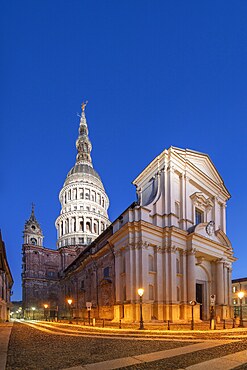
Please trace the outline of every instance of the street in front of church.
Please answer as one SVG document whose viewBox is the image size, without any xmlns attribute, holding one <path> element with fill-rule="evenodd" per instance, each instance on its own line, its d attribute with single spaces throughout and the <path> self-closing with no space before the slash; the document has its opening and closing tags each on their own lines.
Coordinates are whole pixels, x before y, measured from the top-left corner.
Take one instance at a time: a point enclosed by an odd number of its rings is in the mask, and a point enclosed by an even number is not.
<svg viewBox="0 0 247 370">
<path fill-rule="evenodd" d="M 155 330 L 142 330 L 127 328 L 104 328 L 56 322 L 22 321 L 17 321 L 8 325 L 12 326 L 6 360 L 6 370 L 20 369 L 24 370 L 61 369 L 71 370 L 94 369 L 192 369 L 205 369 L 209 367 L 213 369 L 244 369 L 247 362 L 247 328 L 237 328 L 214 330 L 166 330 L 160 327 Z"/>
</svg>

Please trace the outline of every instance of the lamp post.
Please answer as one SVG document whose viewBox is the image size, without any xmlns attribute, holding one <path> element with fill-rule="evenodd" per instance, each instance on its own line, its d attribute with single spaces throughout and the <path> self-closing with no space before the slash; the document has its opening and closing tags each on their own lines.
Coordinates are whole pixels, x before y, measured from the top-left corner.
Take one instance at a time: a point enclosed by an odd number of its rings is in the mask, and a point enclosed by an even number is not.
<svg viewBox="0 0 247 370">
<path fill-rule="evenodd" d="M 140 298 L 140 325 L 139 330 L 143 330 L 144 328 L 143 318 L 142 313 L 142 297 L 144 293 L 144 289 L 143 288 L 139 288 L 138 290 L 138 294 Z"/>
<path fill-rule="evenodd" d="M 238 298 L 240 299 L 240 320 L 239 327 L 244 327 L 243 322 L 242 306 L 242 300 L 244 296 L 244 292 L 240 291 L 238 294 Z"/>
<path fill-rule="evenodd" d="M 44 313 L 45 321 L 47 321 L 47 315 L 48 317 L 47 313 L 48 314 L 47 310 L 48 308 L 48 304 L 44 304 Z"/>
<path fill-rule="evenodd" d="M 194 307 L 197 303 L 197 302 L 193 300 L 194 301 L 191 301 L 189 302 L 192 308 L 192 315 L 191 326 L 191 330 L 194 330 Z"/>
<path fill-rule="evenodd" d="M 34 313 L 36 308 L 35 307 L 31 307 L 31 308 L 33 312 L 33 321 L 34 319 Z"/>
<path fill-rule="evenodd" d="M 72 314 L 71 309 L 72 299 L 67 299 L 67 300 L 69 307 L 69 324 L 72 324 Z"/>
</svg>

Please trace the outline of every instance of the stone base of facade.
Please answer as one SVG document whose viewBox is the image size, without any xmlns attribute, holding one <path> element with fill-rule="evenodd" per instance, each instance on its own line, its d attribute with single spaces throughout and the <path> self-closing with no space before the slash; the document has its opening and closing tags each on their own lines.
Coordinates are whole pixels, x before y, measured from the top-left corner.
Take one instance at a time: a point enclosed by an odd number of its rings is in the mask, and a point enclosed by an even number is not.
<svg viewBox="0 0 247 370">
<path fill-rule="evenodd" d="M 192 309 L 191 305 L 185 304 L 168 304 L 148 303 L 144 303 L 142 306 L 143 319 L 145 322 L 160 321 L 165 321 L 169 320 L 172 322 L 189 322 L 192 318 Z M 113 321 L 117 323 L 120 319 L 124 322 L 138 322 L 140 319 L 140 303 L 132 303 L 134 304 L 114 305 L 114 317 Z M 198 305 L 193 307 L 193 315 L 195 321 L 200 321 L 200 306 Z"/>
</svg>

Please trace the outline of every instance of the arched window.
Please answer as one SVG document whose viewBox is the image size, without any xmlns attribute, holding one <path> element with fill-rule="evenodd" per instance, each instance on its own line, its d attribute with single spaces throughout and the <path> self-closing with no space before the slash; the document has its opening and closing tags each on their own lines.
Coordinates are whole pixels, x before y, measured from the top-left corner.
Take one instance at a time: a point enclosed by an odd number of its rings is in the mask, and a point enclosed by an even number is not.
<svg viewBox="0 0 247 370">
<path fill-rule="evenodd" d="M 37 239 L 32 237 L 30 240 L 31 240 L 31 244 L 33 245 L 37 245 Z"/>
<path fill-rule="evenodd" d="M 84 231 L 84 225 L 83 221 L 80 221 L 80 231 Z"/>
<path fill-rule="evenodd" d="M 102 198 L 102 206 L 104 209 L 105 203 L 104 198 Z"/>
<path fill-rule="evenodd" d="M 149 267 L 149 271 L 154 271 L 154 259 L 152 255 L 149 255 L 148 257 Z"/>
<path fill-rule="evenodd" d="M 94 233 L 97 233 L 97 225 L 98 224 L 94 223 Z"/>
<path fill-rule="evenodd" d="M 179 274 L 180 272 L 180 263 L 179 258 L 176 258 L 176 273 Z"/>
<path fill-rule="evenodd" d="M 91 232 L 91 224 L 88 220 L 88 222 L 86 222 L 86 230 L 89 232 Z"/>
</svg>

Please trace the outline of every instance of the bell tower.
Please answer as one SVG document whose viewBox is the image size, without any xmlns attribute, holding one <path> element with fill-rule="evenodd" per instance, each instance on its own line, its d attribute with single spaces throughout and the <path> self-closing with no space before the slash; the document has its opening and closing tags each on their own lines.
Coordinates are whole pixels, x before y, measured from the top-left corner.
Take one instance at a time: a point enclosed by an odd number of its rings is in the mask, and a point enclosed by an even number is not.
<svg viewBox="0 0 247 370">
<path fill-rule="evenodd" d="M 25 223 L 23 234 L 24 244 L 27 245 L 31 245 L 43 247 L 43 239 L 44 237 L 40 226 L 35 216 L 34 209 L 34 205 L 32 202 L 32 208 L 30 218 Z"/>
</svg>

